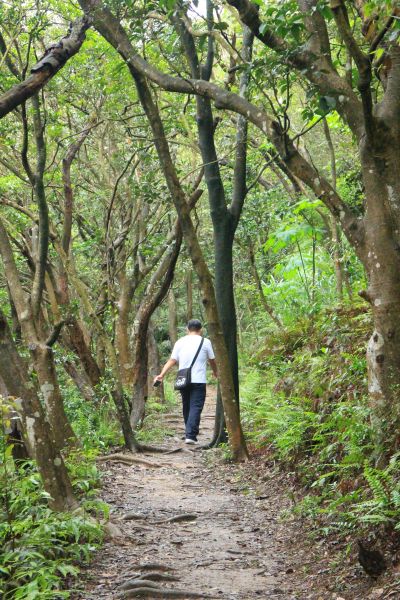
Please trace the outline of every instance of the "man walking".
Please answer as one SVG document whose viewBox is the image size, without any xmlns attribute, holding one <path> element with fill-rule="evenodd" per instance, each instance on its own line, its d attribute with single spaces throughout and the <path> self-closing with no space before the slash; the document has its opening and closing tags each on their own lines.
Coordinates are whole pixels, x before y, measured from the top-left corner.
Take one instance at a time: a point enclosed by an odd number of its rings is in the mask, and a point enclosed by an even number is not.
<svg viewBox="0 0 400 600">
<path fill-rule="evenodd" d="M 154 382 L 162 382 L 166 374 L 174 365 L 178 364 L 178 370 L 190 368 L 191 365 L 198 351 L 197 357 L 191 368 L 191 383 L 185 388 L 180 390 L 183 406 L 183 414 L 185 425 L 185 443 L 190 444 L 196 444 L 199 431 L 200 417 L 204 406 L 206 394 L 206 370 L 208 361 L 215 377 L 217 378 L 217 368 L 213 349 L 210 340 L 202 337 L 202 325 L 200 321 L 196 319 L 191 319 L 187 324 L 187 335 L 179 339 L 175 344 L 170 358 L 164 366 L 160 374 L 154 378 Z"/>
</svg>

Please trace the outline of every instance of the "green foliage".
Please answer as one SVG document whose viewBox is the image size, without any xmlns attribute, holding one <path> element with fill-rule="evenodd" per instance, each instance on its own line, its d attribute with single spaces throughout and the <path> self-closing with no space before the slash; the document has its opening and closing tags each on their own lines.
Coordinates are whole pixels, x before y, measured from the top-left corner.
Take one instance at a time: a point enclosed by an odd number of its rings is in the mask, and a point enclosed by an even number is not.
<svg viewBox="0 0 400 600">
<path fill-rule="evenodd" d="M 162 403 L 155 397 L 148 398 L 146 409 L 146 414 L 143 425 L 137 434 L 137 438 L 144 443 L 148 443 L 161 442 L 166 436 L 174 435 L 168 427 L 162 424 L 160 417 L 161 413 L 168 413 L 174 411 L 176 408 L 178 393 L 174 389 L 172 381 L 166 380 L 163 385 L 164 387 L 164 402 Z"/>
<path fill-rule="evenodd" d="M 373 438 L 370 419 L 370 410 L 366 397 L 366 365 L 364 355 L 365 336 L 370 322 L 367 314 L 337 314 L 320 320 L 314 325 L 303 323 L 303 330 L 297 326 L 293 332 L 276 332 L 268 342 L 264 351 L 253 357 L 252 364 L 242 380 L 241 399 L 243 420 L 248 437 L 255 446 L 268 446 L 283 465 L 295 471 L 305 490 L 304 498 L 295 506 L 295 511 L 309 518 L 325 534 L 334 531 L 339 534 L 382 526 L 400 530 L 400 454 L 394 455 L 386 468 L 379 469 L 374 465 Z"/>
<path fill-rule="evenodd" d="M 275 393 L 266 383 L 261 372 L 254 371 L 247 374 L 242 386 L 241 401 L 244 427 L 249 431 L 249 438 L 258 444 L 265 444 L 273 441 L 278 456 L 283 459 L 287 459 L 295 453 L 304 442 L 304 435 L 313 420 L 313 415 L 294 399 L 288 402 L 279 394 Z"/>
<path fill-rule="evenodd" d="M 297 2 L 294 0 L 285 0 L 287 1 L 268 5 L 265 11 L 265 18 L 264 22 L 260 28 L 260 33 L 263 34 L 272 27 L 277 34 L 296 43 L 300 42 L 304 27 L 303 18 L 298 8 Z"/>
<path fill-rule="evenodd" d="M 111 395 L 111 382 L 104 380 L 97 386 L 96 395 L 90 403 L 83 398 L 74 384 L 65 377 L 65 374 L 60 371 L 60 379 L 62 383 L 66 411 L 75 432 L 87 451 L 94 450 L 100 451 L 112 446 L 122 443 L 122 436 L 113 401 Z"/>
<path fill-rule="evenodd" d="M 65 578 L 77 577 L 80 565 L 88 562 L 92 554 L 102 541 L 102 527 L 91 517 L 92 513 L 107 515 L 107 505 L 89 499 L 93 492 L 93 485 L 98 484 L 98 474 L 89 456 L 76 453 L 68 459 L 75 492 L 80 495 L 85 494 L 83 498 L 83 508 L 74 513 L 64 513 L 58 514 L 50 510 L 47 505 L 47 495 L 43 489 L 39 475 L 31 462 L 26 462 L 16 470 L 10 457 L 11 446 L 3 453 L 3 461 L 0 465 L 0 545 L 2 549 L 0 556 L 0 594 L 2 598 L 34 600 L 67 598 L 71 595 L 65 589 Z"/>
</svg>

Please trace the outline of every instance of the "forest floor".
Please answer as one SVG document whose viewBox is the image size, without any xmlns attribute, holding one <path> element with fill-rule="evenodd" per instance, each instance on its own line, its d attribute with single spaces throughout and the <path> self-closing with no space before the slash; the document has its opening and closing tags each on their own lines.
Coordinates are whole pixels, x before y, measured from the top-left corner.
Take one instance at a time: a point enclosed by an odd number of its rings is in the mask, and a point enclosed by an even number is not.
<svg viewBox="0 0 400 600">
<path fill-rule="evenodd" d="M 308 540 L 302 525 L 289 517 L 291 487 L 287 475 L 280 473 L 260 455 L 242 467 L 223 463 L 212 453 L 186 448 L 182 439 L 182 418 L 178 413 L 160 416 L 170 433 L 162 446 L 183 450 L 169 454 L 149 454 L 139 456 L 150 464 L 130 465 L 112 461 L 104 462 L 102 499 L 111 505 L 111 519 L 124 534 L 105 543 L 92 562 L 82 573 L 79 591 L 72 596 L 74 600 L 110 600 L 118 598 L 218 598 L 225 600 L 279 599 L 284 600 L 361 600 L 394 597 L 384 594 L 378 584 L 372 584 L 355 564 L 340 570 L 333 565 L 339 555 L 335 544 Z M 212 387 L 202 419 L 199 443 L 204 444 L 212 437 L 214 393 Z M 140 595 L 139 589 L 154 589 Z"/>
</svg>

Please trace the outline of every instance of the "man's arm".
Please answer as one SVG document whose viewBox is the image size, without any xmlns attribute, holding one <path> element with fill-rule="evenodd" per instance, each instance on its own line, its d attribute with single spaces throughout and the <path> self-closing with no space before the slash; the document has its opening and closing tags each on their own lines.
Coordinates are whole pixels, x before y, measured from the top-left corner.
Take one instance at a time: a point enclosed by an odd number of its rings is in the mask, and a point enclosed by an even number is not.
<svg viewBox="0 0 400 600">
<path fill-rule="evenodd" d="M 215 359 L 209 359 L 209 361 L 208 361 L 211 367 L 213 374 L 216 379 L 218 378 L 217 366 L 216 361 Z"/>
<path fill-rule="evenodd" d="M 154 378 L 154 382 L 158 381 L 162 382 L 164 377 L 169 370 L 174 366 L 177 364 L 177 360 L 170 358 L 166 363 L 163 368 L 160 374 L 158 375 Z"/>
</svg>

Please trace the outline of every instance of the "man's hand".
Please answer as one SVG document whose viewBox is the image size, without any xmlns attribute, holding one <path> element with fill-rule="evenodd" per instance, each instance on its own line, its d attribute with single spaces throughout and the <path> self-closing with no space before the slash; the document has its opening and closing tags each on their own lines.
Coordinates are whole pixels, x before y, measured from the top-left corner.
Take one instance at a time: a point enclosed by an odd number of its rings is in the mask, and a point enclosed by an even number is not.
<svg viewBox="0 0 400 600">
<path fill-rule="evenodd" d="M 156 387 L 160 385 L 163 381 L 164 378 L 167 373 L 173 366 L 177 364 L 177 360 L 170 358 L 164 366 L 160 374 L 155 377 L 153 381 L 153 386 Z"/>
<path fill-rule="evenodd" d="M 212 370 L 213 375 L 215 379 L 218 379 L 218 374 L 216 360 L 214 359 L 209 359 L 209 363 Z"/>
<path fill-rule="evenodd" d="M 153 386 L 155 386 L 160 385 L 163 381 L 164 376 L 160 374 L 156 376 L 153 381 Z"/>
</svg>

